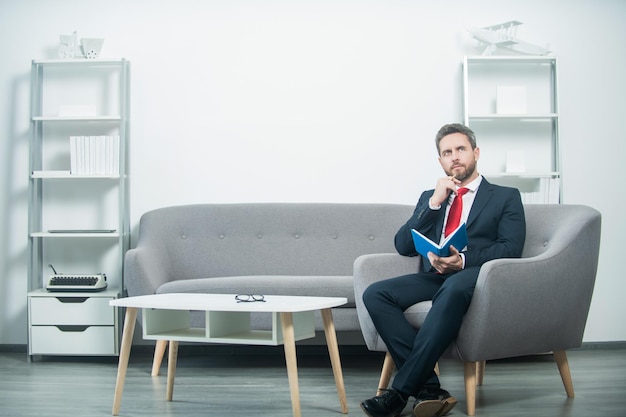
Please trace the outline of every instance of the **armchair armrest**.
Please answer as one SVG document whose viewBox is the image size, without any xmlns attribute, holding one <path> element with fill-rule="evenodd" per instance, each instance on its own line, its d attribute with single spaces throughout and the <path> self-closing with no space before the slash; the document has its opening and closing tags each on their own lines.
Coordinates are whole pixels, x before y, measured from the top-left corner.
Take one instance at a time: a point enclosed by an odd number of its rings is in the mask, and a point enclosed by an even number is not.
<svg viewBox="0 0 626 417">
<path fill-rule="evenodd" d="M 581 344 L 595 279 L 596 265 L 592 262 L 585 263 L 584 255 L 566 250 L 559 253 L 549 252 L 530 258 L 493 260 L 482 266 L 473 297 L 456 342 L 456 351 L 464 361 L 478 361 L 525 355 L 577 347 Z"/>
<path fill-rule="evenodd" d="M 380 253 L 374 254 L 362 255 L 355 260 L 353 267 L 353 271 L 355 298 L 357 313 L 363 336 L 368 348 L 373 351 L 386 351 L 386 347 L 380 338 L 368 313 L 363 302 L 362 297 L 364 291 L 372 283 L 386 279 L 417 272 L 421 266 L 420 257 L 408 257 L 400 255 L 396 253 Z"/>
</svg>

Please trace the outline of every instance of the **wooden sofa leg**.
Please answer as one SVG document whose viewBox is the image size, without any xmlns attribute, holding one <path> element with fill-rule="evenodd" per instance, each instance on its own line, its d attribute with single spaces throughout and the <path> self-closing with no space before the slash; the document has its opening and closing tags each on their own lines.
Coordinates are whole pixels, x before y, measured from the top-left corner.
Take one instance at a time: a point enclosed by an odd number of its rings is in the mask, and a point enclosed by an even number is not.
<svg viewBox="0 0 626 417">
<path fill-rule="evenodd" d="M 156 343 L 152 369 L 151 376 L 158 376 L 159 372 L 168 342 L 167 340 L 158 340 Z"/>
<path fill-rule="evenodd" d="M 392 375 L 395 368 L 394 362 L 389 352 L 387 352 L 385 356 L 382 369 L 377 391 L 376 395 L 381 395 L 383 389 L 386 389 L 389 385 L 390 380 Z"/>
<path fill-rule="evenodd" d="M 569 398 L 575 398 L 574 389 L 569 366 L 567 356 L 565 350 L 561 350 L 557 351 L 553 351 L 553 355 L 557 364 L 565 389 L 566 393 Z"/>
<path fill-rule="evenodd" d="M 470 416 L 475 416 L 476 388 L 477 362 L 464 362 L 464 368 L 465 390 L 466 397 L 467 415 Z"/>
<path fill-rule="evenodd" d="M 477 386 L 481 386 L 483 385 L 484 373 L 485 373 L 486 361 L 478 361 L 476 367 L 476 384 Z"/>
</svg>

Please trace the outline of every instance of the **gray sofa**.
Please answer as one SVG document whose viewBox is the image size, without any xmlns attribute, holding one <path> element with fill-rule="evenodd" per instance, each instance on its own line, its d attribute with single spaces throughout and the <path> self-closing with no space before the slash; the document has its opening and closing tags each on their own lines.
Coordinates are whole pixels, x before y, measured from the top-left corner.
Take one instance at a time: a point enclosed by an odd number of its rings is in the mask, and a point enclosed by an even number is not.
<svg viewBox="0 0 626 417">
<path fill-rule="evenodd" d="M 346 297 L 349 303 L 332 311 L 340 344 L 342 340 L 342 333 L 352 331 L 358 338 L 358 343 L 363 343 L 356 309 L 352 274 L 354 260 L 363 254 L 395 252 L 393 241 L 396 231 L 411 215 L 414 206 L 387 204 L 262 203 L 249 204 L 209 204 L 187 205 L 159 208 L 141 216 L 136 247 L 126 252 L 124 268 L 125 282 L 129 296 L 162 293 L 241 293 Z M 269 328 L 269 318 L 266 314 L 251 318 L 255 328 Z M 198 314 L 192 317 L 192 325 L 202 325 L 204 315 Z M 318 315 L 316 326 L 318 330 L 323 331 L 323 323 Z"/>
</svg>

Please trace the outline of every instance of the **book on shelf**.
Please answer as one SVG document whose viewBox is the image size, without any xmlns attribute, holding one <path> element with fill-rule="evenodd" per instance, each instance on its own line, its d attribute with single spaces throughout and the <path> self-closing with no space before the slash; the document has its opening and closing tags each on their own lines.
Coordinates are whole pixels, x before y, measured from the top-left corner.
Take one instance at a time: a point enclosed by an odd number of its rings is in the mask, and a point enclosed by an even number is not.
<svg viewBox="0 0 626 417">
<path fill-rule="evenodd" d="M 99 136 L 70 136 L 70 172 L 74 175 L 119 175 L 120 137 L 117 135 L 101 135 Z"/>
<path fill-rule="evenodd" d="M 538 180 L 537 186 L 534 191 L 521 192 L 522 202 L 525 204 L 558 204 L 560 201 L 560 177 L 550 178 L 545 177 Z"/>
<path fill-rule="evenodd" d="M 66 177 L 70 175 L 70 171 L 68 170 L 36 170 L 32 172 L 32 176 L 35 178 L 61 178 Z"/>
<path fill-rule="evenodd" d="M 466 227 L 465 223 L 461 223 L 451 234 L 447 236 L 441 244 L 437 244 L 416 230 L 414 229 L 411 230 L 415 248 L 418 253 L 426 258 L 428 252 L 432 252 L 439 256 L 445 257 L 450 255 L 450 246 L 454 246 L 460 253 L 467 245 L 468 241 Z"/>
</svg>

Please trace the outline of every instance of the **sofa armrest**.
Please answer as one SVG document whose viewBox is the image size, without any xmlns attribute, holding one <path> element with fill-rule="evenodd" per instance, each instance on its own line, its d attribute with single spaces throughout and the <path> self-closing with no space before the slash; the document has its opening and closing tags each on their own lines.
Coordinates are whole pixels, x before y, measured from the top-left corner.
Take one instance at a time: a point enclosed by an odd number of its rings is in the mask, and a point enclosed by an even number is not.
<svg viewBox="0 0 626 417">
<path fill-rule="evenodd" d="M 417 272 L 421 266 L 420 257 L 408 257 L 400 255 L 396 253 L 381 253 L 375 254 L 362 255 L 355 260 L 353 267 L 353 271 L 355 298 L 357 313 L 363 336 L 369 350 L 376 351 L 386 351 L 386 347 L 380 338 L 363 303 L 362 296 L 366 288 L 371 284 L 378 281 Z"/>
<path fill-rule="evenodd" d="M 124 263 L 124 280 L 129 296 L 134 296 L 154 294 L 159 286 L 169 281 L 170 276 L 167 257 L 162 255 L 159 251 L 146 247 L 137 247 L 126 252 Z"/>
</svg>

